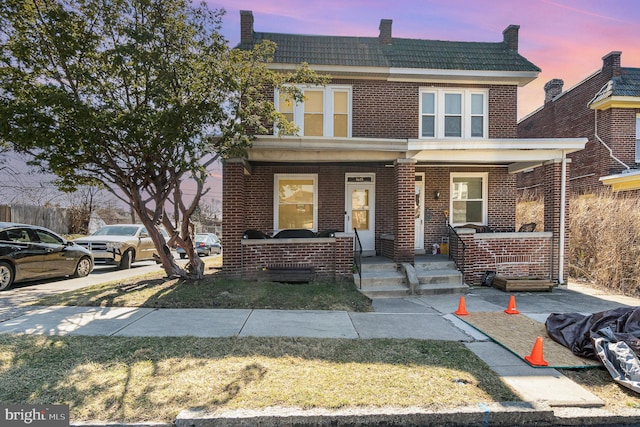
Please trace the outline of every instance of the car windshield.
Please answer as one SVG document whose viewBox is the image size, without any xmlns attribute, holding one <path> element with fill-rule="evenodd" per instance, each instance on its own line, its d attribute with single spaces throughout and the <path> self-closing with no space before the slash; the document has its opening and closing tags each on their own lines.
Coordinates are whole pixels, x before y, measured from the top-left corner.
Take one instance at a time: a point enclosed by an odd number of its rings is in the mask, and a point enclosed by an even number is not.
<svg viewBox="0 0 640 427">
<path fill-rule="evenodd" d="M 207 240 L 208 236 L 206 235 L 202 235 L 196 234 L 195 239 L 196 242 L 203 242 Z"/>
<path fill-rule="evenodd" d="M 134 226 L 107 226 L 100 229 L 93 234 L 95 236 L 135 236 L 139 228 Z"/>
</svg>

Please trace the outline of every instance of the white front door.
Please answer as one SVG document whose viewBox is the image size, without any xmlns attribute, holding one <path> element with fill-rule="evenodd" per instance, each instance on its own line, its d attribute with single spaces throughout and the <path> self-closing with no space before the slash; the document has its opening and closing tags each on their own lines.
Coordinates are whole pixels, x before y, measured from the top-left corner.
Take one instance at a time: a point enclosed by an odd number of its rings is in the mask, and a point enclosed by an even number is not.
<svg viewBox="0 0 640 427">
<path fill-rule="evenodd" d="M 345 231 L 352 231 L 356 228 L 362 247 L 364 256 L 375 256 L 375 174 L 346 174 L 345 227 Z"/>
<path fill-rule="evenodd" d="M 415 236 L 414 240 L 416 253 L 424 253 L 424 212 L 425 194 L 424 196 L 425 188 L 425 177 L 424 173 L 417 173 L 415 176 Z"/>
</svg>

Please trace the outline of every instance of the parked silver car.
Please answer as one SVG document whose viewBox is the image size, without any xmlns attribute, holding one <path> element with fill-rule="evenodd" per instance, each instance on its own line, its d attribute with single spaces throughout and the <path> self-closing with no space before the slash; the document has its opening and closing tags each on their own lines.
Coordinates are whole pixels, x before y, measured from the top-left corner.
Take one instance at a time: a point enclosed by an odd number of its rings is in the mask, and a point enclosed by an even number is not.
<svg viewBox="0 0 640 427">
<path fill-rule="evenodd" d="M 43 227 L 16 223 L 0 222 L 0 291 L 9 288 L 13 283 L 47 278 L 68 276 L 77 277 L 86 277 L 93 269 L 93 260 L 91 252 L 80 246 L 66 240 L 52 231 Z"/>
<path fill-rule="evenodd" d="M 119 224 L 104 226 L 89 236 L 81 238 L 75 239 L 74 242 L 90 250 L 96 263 L 112 264 L 117 265 L 119 269 L 129 269 L 132 263 L 137 261 L 154 260 L 154 255 L 157 255 L 157 251 L 151 238 L 145 226 L 140 224 Z M 167 241 L 169 238 L 168 233 L 163 229 L 159 229 Z"/>
<path fill-rule="evenodd" d="M 212 233 L 199 233 L 195 235 L 194 244 L 195 249 L 199 256 L 208 256 L 212 254 L 221 254 L 221 244 L 219 239 L 217 235 Z M 179 254 L 181 259 L 185 259 L 187 255 L 185 249 L 178 245 L 176 248 L 176 252 Z"/>
</svg>

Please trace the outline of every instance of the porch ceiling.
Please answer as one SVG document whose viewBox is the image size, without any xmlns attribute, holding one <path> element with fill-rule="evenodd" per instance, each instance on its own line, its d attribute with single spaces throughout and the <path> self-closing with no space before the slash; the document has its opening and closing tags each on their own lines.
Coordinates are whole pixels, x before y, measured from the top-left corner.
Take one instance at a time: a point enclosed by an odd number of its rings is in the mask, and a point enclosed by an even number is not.
<svg viewBox="0 0 640 427">
<path fill-rule="evenodd" d="M 510 172 L 515 173 L 537 166 L 547 161 L 561 159 L 564 155 L 583 149 L 587 141 L 587 138 L 537 139 L 508 139 L 434 140 L 384 139 L 364 138 L 325 138 L 260 136 L 253 144 L 252 148 L 248 150 L 248 161 L 289 162 L 299 163 L 312 162 L 386 162 L 401 159 L 413 159 L 421 163 L 450 164 L 479 164 L 508 166 Z"/>
</svg>

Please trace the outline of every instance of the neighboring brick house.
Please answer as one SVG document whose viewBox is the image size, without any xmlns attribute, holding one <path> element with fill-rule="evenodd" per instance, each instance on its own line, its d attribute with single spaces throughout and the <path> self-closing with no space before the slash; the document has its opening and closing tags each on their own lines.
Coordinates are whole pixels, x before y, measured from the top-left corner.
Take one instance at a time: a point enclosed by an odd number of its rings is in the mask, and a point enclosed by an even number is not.
<svg viewBox="0 0 640 427">
<path fill-rule="evenodd" d="M 528 273 L 564 283 L 564 205 L 562 172 L 568 170 L 564 155 L 583 148 L 586 139 L 543 139 L 529 140 L 517 139 L 517 90 L 537 77 L 540 69 L 518 53 L 518 26 L 507 27 L 500 42 L 458 42 L 392 38 L 392 20 L 380 20 L 379 37 L 317 36 L 255 32 L 252 12 L 241 10 L 241 49 L 248 49 L 264 39 L 277 43 L 272 69 L 290 70 L 303 61 L 317 72 L 332 76 L 325 87 L 304 87 L 305 103 L 293 105 L 274 92 L 274 104 L 300 127 L 300 136 L 258 135 L 245 159 L 229 159 L 223 165 L 223 267 L 228 274 L 255 279 L 261 270 L 275 266 L 312 267 L 319 278 L 349 277 L 352 272 L 354 243 L 361 246 L 365 255 L 384 257 L 407 268 L 450 235 L 450 226 L 474 225 L 478 230 L 465 229 L 459 236 L 466 246 L 465 283 L 479 283 L 485 270 L 493 270 L 499 261 L 521 268 L 524 262 Z M 515 223 L 516 173 L 534 165 L 542 165 L 549 178 L 546 183 L 545 229 L 535 233 L 515 233 L 520 224 Z M 243 239 L 246 230 L 259 230 L 271 236 L 285 229 L 308 229 L 327 237 L 302 239 Z"/>
<path fill-rule="evenodd" d="M 640 79 L 640 68 L 621 67 L 621 52 L 616 51 L 603 56 L 603 67 L 563 93 L 563 80 L 553 79 L 546 84 L 544 105 L 521 120 L 518 126 L 518 138 L 540 138 L 553 137 L 564 138 L 584 137 L 588 139 L 585 149 L 568 155 L 571 160 L 570 191 L 574 195 L 594 194 L 605 188 L 640 196 Z M 543 170 L 533 169 L 518 175 L 518 189 L 535 191 L 544 185 Z"/>
</svg>

